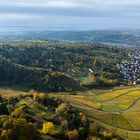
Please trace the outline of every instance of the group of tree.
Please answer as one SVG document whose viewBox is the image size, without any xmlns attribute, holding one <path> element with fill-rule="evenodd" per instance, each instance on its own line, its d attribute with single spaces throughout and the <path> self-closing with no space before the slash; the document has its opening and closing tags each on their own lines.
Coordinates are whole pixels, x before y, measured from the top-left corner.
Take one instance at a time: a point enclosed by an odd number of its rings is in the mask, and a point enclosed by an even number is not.
<svg viewBox="0 0 140 140">
<path fill-rule="evenodd" d="M 121 140 L 121 138 L 120 138 L 115 135 L 110 131 L 102 127 L 97 125 L 98 124 L 94 122 L 90 122 L 84 113 L 80 112 L 71 106 L 69 104 L 57 99 L 54 97 L 50 97 L 46 94 L 44 93 L 40 93 L 33 90 L 29 92 L 29 95 L 22 96 L 11 99 L 10 102 L 0 96 L 0 101 L 5 104 L 5 105 L 4 109 L 0 108 L 1 115 L 0 116 L 0 139 L 3 140 L 46 140 L 46 136 L 47 136 L 58 139 L 65 140 L 83 140 L 81 139 L 88 140 L 98 139 L 100 140 L 104 139 L 107 140 L 111 140 L 115 139 L 117 140 Z M 38 104 L 39 109 L 42 110 L 50 112 L 53 114 L 51 118 L 45 118 L 39 114 L 38 113 L 34 117 L 36 111 L 35 108 L 35 104 Z M 29 104 L 18 104 L 21 100 L 26 101 L 26 100 L 30 100 L 33 101 Z M 6 107 L 8 111 L 3 111 Z M 31 106 L 32 102 L 33 103 L 33 110 Z M 12 103 L 12 107 L 9 106 L 9 104 Z M 43 122 L 39 121 L 43 119 Z M 8 105 L 9 107 L 7 108 Z M 35 124 L 37 123 L 38 125 Z"/>
<path fill-rule="evenodd" d="M 110 46 L 91 43 L 76 43 L 53 41 L 24 41 L 26 42 L 3 43 L 0 44 L 0 74 L 1 72 L 0 80 L 0 84 L 22 84 L 27 85 L 35 89 L 41 90 L 60 91 L 68 91 L 75 90 L 79 89 L 79 85 L 74 79 L 81 76 L 87 76 L 89 72 L 89 68 L 93 69 L 96 73 L 97 72 L 108 74 L 109 72 L 108 79 L 121 81 L 122 79 L 121 75 L 116 68 L 116 63 L 122 60 L 127 58 L 127 49 Z M 112 84 L 116 84 L 114 80 Z M 112 83 L 108 81 L 108 84 Z"/>
</svg>

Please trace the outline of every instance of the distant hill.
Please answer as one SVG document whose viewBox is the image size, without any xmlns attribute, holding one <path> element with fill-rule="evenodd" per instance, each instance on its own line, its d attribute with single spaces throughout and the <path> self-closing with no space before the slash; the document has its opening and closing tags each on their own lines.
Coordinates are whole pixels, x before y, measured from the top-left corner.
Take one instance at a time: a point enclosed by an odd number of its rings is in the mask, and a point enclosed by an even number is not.
<svg viewBox="0 0 140 140">
<path fill-rule="evenodd" d="M 55 40 L 71 41 L 85 42 L 91 42 L 107 44 L 114 45 L 129 47 L 136 47 L 140 45 L 140 30 L 113 30 L 89 31 L 38 31 L 40 30 L 34 31 L 23 31 L 17 30 L 19 31 L 14 30 L 16 31 L 2 32 L 0 32 L 0 41 L 4 41 L 7 42 L 12 41 L 16 41 L 35 40 L 37 39 L 42 40 L 46 40 L 50 39 Z"/>
</svg>

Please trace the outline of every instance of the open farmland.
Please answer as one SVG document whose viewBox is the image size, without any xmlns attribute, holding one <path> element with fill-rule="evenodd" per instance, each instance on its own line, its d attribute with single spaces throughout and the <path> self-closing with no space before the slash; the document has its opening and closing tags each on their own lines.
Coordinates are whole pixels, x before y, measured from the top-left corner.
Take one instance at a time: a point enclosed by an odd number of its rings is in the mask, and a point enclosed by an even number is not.
<svg viewBox="0 0 140 140">
<path fill-rule="evenodd" d="M 100 93 L 95 90 L 88 91 L 84 93 L 75 95 L 61 95 L 63 94 L 54 95 L 63 100 L 68 102 L 79 110 L 85 113 L 89 118 L 90 119 L 95 121 L 101 125 L 107 128 L 115 133 L 131 140 L 136 140 L 136 139 L 140 140 L 140 91 L 140 87 L 129 87 L 125 88 L 110 90 L 103 91 Z"/>
<path fill-rule="evenodd" d="M 16 97 L 14 96 L 25 95 L 29 93 L 23 90 L 23 92 L 21 89 L 11 88 L 4 87 L 0 87 L 0 95 L 5 98 Z"/>
</svg>

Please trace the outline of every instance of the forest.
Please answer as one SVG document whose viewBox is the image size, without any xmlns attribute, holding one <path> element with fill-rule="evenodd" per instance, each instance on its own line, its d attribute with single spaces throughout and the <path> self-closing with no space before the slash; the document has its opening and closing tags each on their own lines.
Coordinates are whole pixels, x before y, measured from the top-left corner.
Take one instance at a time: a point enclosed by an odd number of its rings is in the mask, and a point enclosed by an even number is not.
<svg viewBox="0 0 140 140">
<path fill-rule="evenodd" d="M 115 86 L 120 85 L 123 81 L 122 75 L 117 68 L 116 64 L 122 60 L 127 59 L 127 54 L 130 50 L 128 49 L 105 45 L 90 43 L 84 43 L 53 41 L 47 40 L 49 41 L 27 41 L 23 42 L 3 43 L 0 44 L 0 69 L 1 75 L 0 77 L 1 85 L 16 85 L 18 84 L 28 86 L 34 89 L 40 90 L 53 91 L 66 91 L 77 90 L 81 89 L 81 86 L 92 87 L 96 87 Z"/>
</svg>

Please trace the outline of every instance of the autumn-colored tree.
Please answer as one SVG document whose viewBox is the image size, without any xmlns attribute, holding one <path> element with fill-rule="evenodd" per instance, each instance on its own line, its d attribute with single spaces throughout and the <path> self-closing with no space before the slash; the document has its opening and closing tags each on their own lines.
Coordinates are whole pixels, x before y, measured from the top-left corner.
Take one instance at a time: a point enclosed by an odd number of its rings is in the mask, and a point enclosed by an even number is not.
<svg viewBox="0 0 140 140">
<path fill-rule="evenodd" d="M 12 135 L 12 131 L 10 130 L 3 130 L 0 137 L 1 137 L 1 140 L 11 140 Z"/>
<path fill-rule="evenodd" d="M 108 139 L 112 139 L 113 136 L 112 132 L 106 130 L 102 130 L 100 133 L 104 138 Z"/>
<path fill-rule="evenodd" d="M 24 110 L 24 106 L 20 106 L 22 107 L 17 108 L 13 111 L 11 115 L 18 118 L 26 118 L 26 114 Z"/>
<path fill-rule="evenodd" d="M 68 107 L 69 106 L 65 103 L 63 103 L 59 105 L 57 109 L 56 107 L 56 113 L 60 114 L 65 112 Z"/>
<path fill-rule="evenodd" d="M 2 140 L 34 140 L 36 139 L 38 135 L 37 131 L 33 125 L 32 123 L 28 123 L 25 119 L 17 118 L 19 119 L 10 118 L 6 120 L 3 124 L 3 130 L 0 137 L 1 139 Z"/>
<path fill-rule="evenodd" d="M 45 104 L 47 100 L 47 95 L 44 93 L 39 93 L 37 99 L 38 97 L 38 101 L 42 104 L 45 105 Z"/>
<path fill-rule="evenodd" d="M 43 123 L 43 127 L 42 132 L 45 134 L 51 134 L 54 130 L 54 124 L 51 122 L 46 122 L 48 123 Z"/>
<path fill-rule="evenodd" d="M 80 112 L 79 114 L 81 121 L 81 122 L 86 123 L 87 121 L 87 119 L 84 113 Z"/>
<path fill-rule="evenodd" d="M 79 132 L 75 129 L 75 130 L 68 131 L 67 134 L 66 134 L 69 140 L 78 140 L 79 136 Z"/>
</svg>

